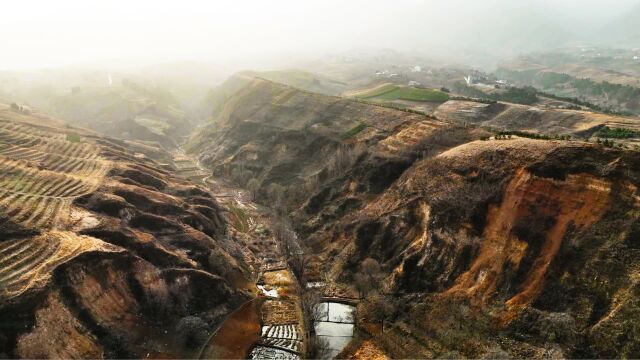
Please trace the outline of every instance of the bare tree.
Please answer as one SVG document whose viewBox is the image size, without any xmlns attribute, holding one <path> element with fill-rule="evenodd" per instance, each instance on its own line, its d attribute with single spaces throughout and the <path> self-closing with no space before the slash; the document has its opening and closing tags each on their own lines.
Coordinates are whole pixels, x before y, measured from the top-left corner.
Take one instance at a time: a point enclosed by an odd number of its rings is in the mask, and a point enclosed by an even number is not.
<svg viewBox="0 0 640 360">
<path fill-rule="evenodd" d="M 319 185 L 319 179 L 317 174 L 310 176 L 306 178 L 304 186 L 304 189 L 308 195 L 314 192 L 318 189 Z"/>
<path fill-rule="evenodd" d="M 343 174 L 350 169 L 361 155 L 365 152 L 365 146 L 359 143 L 355 145 L 340 144 L 332 156 L 329 158 L 327 168 L 330 176 L 338 176 Z"/>
<path fill-rule="evenodd" d="M 267 193 L 272 203 L 271 206 L 272 208 L 280 211 L 283 203 L 285 189 L 282 185 L 275 183 L 270 183 L 267 189 Z"/>
<path fill-rule="evenodd" d="M 383 275 L 380 264 L 373 258 L 367 258 L 361 263 L 359 272 L 354 275 L 354 282 L 357 290 L 358 290 L 360 297 L 366 297 L 371 290 L 380 288 L 381 282 L 383 278 Z"/>
<path fill-rule="evenodd" d="M 300 299 L 301 306 L 304 319 L 304 324 L 305 338 L 308 340 L 309 344 L 307 348 L 307 358 L 318 358 L 314 355 L 317 351 L 317 342 L 314 341 L 316 337 L 314 323 L 316 320 L 321 319 L 322 313 L 322 307 L 320 306 L 322 299 L 320 292 L 315 289 L 309 289 L 303 288 L 303 292 Z"/>
<path fill-rule="evenodd" d="M 253 171 L 246 169 L 244 169 L 241 176 L 241 185 L 245 185 L 246 186 L 251 179 L 253 179 L 254 174 Z"/>
<path fill-rule="evenodd" d="M 260 181 L 255 178 L 251 178 L 248 182 L 247 184 L 247 188 L 250 192 L 253 200 L 255 200 L 257 197 L 258 192 L 261 186 Z"/>
<path fill-rule="evenodd" d="M 228 274 L 229 270 L 229 263 L 223 254 L 213 249 L 210 254 L 208 260 L 211 271 L 212 272 L 222 277 L 224 277 Z"/>
<path fill-rule="evenodd" d="M 231 169 L 231 177 L 233 181 L 240 184 L 242 180 L 242 170 L 241 168 L 236 166 Z"/>
<path fill-rule="evenodd" d="M 297 278 L 300 285 L 303 289 L 307 286 L 306 258 L 303 253 L 298 253 L 290 258 L 288 261 L 289 266 Z"/>
<path fill-rule="evenodd" d="M 358 272 L 358 273 L 354 274 L 354 284 L 358 293 L 360 298 L 365 298 L 368 294 L 369 292 L 372 288 L 371 283 L 369 282 L 367 277 L 363 274 Z"/>
<path fill-rule="evenodd" d="M 306 285 L 306 275 L 305 271 L 306 267 L 306 260 L 296 234 L 292 227 L 291 222 L 286 215 L 280 214 L 273 214 L 271 222 L 274 235 L 278 240 L 281 253 L 287 262 L 294 274 L 297 278 L 300 285 L 303 289 Z"/>
<path fill-rule="evenodd" d="M 396 309 L 394 305 L 393 300 L 386 296 L 379 294 L 374 294 L 367 299 L 364 304 L 366 313 L 370 322 L 383 323 L 390 320 L 394 317 L 396 313 Z"/>
<path fill-rule="evenodd" d="M 208 325 L 204 320 L 199 317 L 193 316 L 188 316 L 179 320 L 175 329 L 175 334 L 178 338 L 181 345 L 190 349 L 194 349 L 202 345 L 203 342 L 206 341 L 209 329 Z"/>
<path fill-rule="evenodd" d="M 319 336 L 315 336 L 307 341 L 307 358 L 312 359 L 324 359 L 329 358 L 331 349 L 328 340 Z"/>
</svg>

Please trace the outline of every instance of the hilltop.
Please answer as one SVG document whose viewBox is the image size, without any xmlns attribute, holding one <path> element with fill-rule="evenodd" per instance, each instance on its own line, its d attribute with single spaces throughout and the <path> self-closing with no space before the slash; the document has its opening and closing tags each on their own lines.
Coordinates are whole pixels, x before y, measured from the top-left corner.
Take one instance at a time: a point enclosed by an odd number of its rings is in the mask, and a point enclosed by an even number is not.
<svg viewBox="0 0 640 360">
<path fill-rule="evenodd" d="M 583 46 L 525 55 L 502 63 L 495 72 L 497 76 L 519 85 L 526 85 L 533 86 L 545 92 L 558 96 L 577 99 L 594 104 L 605 110 L 639 115 L 640 81 L 639 59 L 640 53 L 637 49 L 614 49 L 607 47 L 591 47 Z"/>
<path fill-rule="evenodd" d="M 329 95 L 336 95 L 341 93 L 347 89 L 347 84 L 327 77 L 300 70 L 280 70 L 278 71 L 245 71 L 239 72 L 230 77 L 220 85 L 209 91 L 203 102 L 202 106 L 208 112 L 208 116 L 215 118 L 219 113 L 227 100 L 236 92 L 250 83 L 255 78 L 261 78 L 317 93 Z"/>
</svg>

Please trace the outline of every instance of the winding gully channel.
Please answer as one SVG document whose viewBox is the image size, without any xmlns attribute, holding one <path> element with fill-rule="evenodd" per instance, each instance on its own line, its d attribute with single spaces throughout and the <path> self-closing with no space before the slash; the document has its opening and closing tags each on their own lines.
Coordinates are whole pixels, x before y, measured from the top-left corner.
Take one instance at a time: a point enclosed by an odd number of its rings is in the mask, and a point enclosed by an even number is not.
<svg viewBox="0 0 640 360">
<path fill-rule="evenodd" d="M 306 348 L 306 343 L 300 299 L 300 288 L 298 283 L 287 264 L 274 237 L 268 209 L 252 202 L 247 192 L 227 186 L 211 177 L 210 172 L 179 149 L 174 154 L 174 163 L 182 176 L 196 182 L 206 185 L 219 202 L 232 211 L 229 215 L 235 231 L 234 237 L 245 241 L 245 248 L 251 249 L 244 255 L 247 262 L 253 267 L 255 274 L 255 297 L 230 314 L 204 345 L 198 356 L 203 359 L 271 359 L 298 360 L 303 358 Z M 326 359 L 335 357 L 353 338 L 355 306 L 327 298 L 319 306 L 314 324 L 315 335 L 325 340 L 328 347 L 323 355 Z M 313 283 L 313 287 L 324 287 L 325 283 Z"/>
<path fill-rule="evenodd" d="M 298 283 L 284 260 L 276 240 L 272 235 L 269 210 L 254 203 L 245 191 L 232 188 L 214 180 L 207 170 L 180 150 L 174 153 L 174 163 L 182 176 L 195 182 L 205 184 L 220 203 L 230 209 L 229 217 L 233 225 L 234 237 L 243 240 L 250 251 L 245 254 L 245 260 L 254 268 L 256 297 L 230 314 L 202 348 L 199 358 L 289 359 L 294 360 L 301 359 L 305 351 L 304 327 Z"/>
</svg>

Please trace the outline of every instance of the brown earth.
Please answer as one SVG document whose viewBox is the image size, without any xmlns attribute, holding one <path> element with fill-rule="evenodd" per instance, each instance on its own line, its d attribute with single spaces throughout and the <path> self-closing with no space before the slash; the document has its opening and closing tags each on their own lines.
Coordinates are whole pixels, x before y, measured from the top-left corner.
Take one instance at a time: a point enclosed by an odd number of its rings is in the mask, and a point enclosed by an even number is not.
<svg viewBox="0 0 640 360">
<path fill-rule="evenodd" d="M 215 336 L 208 343 L 201 353 L 200 358 L 216 359 L 247 359 L 251 350 L 259 341 L 261 333 L 260 310 L 264 299 L 259 298 L 250 301 L 245 304 L 228 317 L 220 328 L 216 332 Z"/>
<path fill-rule="evenodd" d="M 346 351 L 342 353 L 345 359 L 358 360 L 370 359 L 373 360 L 387 360 L 391 358 L 384 352 L 384 350 L 377 345 L 371 340 L 364 340 L 351 352 L 345 353 Z"/>
<path fill-rule="evenodd" d="M 242 290 L 250 271 L 241 255 L 245 244 L 228 235 L 225 210 L 208 191 L 174 175 L 175 169 L 172 165 L 161 165 L 143 153 L 158 155 L 164 151 L 100 136 L 85 130 L 68 127 L 42 116 L 20 114 L 2 110 L 0 114 L 0 190 L 3 196 L 0 202 L 0 261 L 3 265 L 0 271 L 0 318 L 0 356 L 16 357 L 145 357 L 151 354 L 174 357 L 190 357 L 228 313 L 251 296 Z M 159 158 L 172 158 L 166 153 Z"/>
<path fill-rule="evenodd" d="M 619 122 L 640 123 L 639 119 L 609 115 L 578 110 L 548 109 L 542 107 L 503 103 L 486 104 L 471 101 L 451 100 L 437 107 L 434 113 L 438 118 L 455 123 L 467 123 L 494 128 L 498 130 L 519 131 L 552 135 L 559 134 L 568 134 L 580 137 L 588 137 L 604 125 L 608 125 Z"/>
<path fill-rule="evenodd" d="M 477 125 L 503 129 L 586 136 L 614 118 L 582 111 L 555 111 L 502 103 L 491 105 L 449 100 L 435 112 L 437 118 L 315 94 L 261 80 L 251 83 L 230 98 L 218 119 L 219 131 L 204 130 L 193 138 L 189 150 L 200 153 L 203 163 L 228 179 L 244 185 L 248 182 L 237 176 L 244 169 L 259 181 L 258 201 L 272 202 L 266 190 L 274 183 L 284 186 L 286 205 L 309 254 L 314 278 L 341 282 L 348 287 L 364 258 L 373 258 L 380 263 L 386 276 L 380 290 L 391 296 L 398 311 L 380 343 L 392 357 L 478 357 L 485 356 L 538 357 L 553 356 L 584 357 L 638 356 L 637 336 L 621 337 L 622 332 L 637 332 L 625 316 L 635 318 L 639 307 L 631 298 L 637 291 L 636 235 L 640 157 L 633 151 L 610 149 L 580 141 L 556 141 L 523 139 L 475 141 L 486 134 Z M 330 171 L 328 164 L 346 148 L 359 150 L 339 171 Z M 359 123 L 366 124 L 355 135 L 348 132 Z"/>
</svg>

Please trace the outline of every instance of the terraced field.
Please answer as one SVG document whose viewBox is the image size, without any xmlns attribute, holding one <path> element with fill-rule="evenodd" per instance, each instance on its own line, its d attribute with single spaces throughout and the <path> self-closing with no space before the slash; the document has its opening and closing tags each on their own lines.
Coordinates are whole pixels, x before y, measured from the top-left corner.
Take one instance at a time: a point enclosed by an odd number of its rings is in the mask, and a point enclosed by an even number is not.
<svg viewBox="0 0 640 360">
<path fill-rule="evenodd" d="M 440 105 L 433 114 L 443 120 L 455 123 L 472 123 L 497 129 L 526 131 L 547 134 L 573 134 L 577 136 L 603 125 L 613 128 L 622 127 L 634 130 L 640 127 L 640 119 L 631 117 L 623 117 L 578 110 L 552 109 L 541 107 L 504 103 L 487 104 L 468 101 L 453 100 Z"/>
<path fill-rule="evenodd" d="M 289 324 L 285 325 L 266 325 L 262 327 L 262 332 L 263 344 L 282 349 L 300 353 L 302 349 L 302 339 L 297 324 Z"/>
<path fill-rule="evenodd" d="M 604 124 L 611 128 L 619 128 L 632 130 L 640 133 L 640 118 L 622 117 L 613 117 Z"/>
<path fill-rule="evenodd" d="M 0 242 L 0 299 L 6 300 L 21 294 L 38 283 L 45 283 L 50 276 L 52 270 L 58 265 L 84 252 L 94 250 L 115 251 L 116 247 L 91 237 L 85 236 L 79 236 L 69 232 L 52 231 L 34 238 L 26 238 Z"/>
<path fill-rule="evenodd" d="M 26 229 L 39 230 L 62 229 L 66 223 L 73 199 L 91 192 L 99 186 L 110 167 L 110 162 L 100 157 L 99 148 L 95 145 L 77 140 L 78 135 L 71 136 L 60 129 L 46 127 L 29 123 L 17 122 L 0 117 L 0 215 L 3 223 L 9 221 Z"/>
<path fill-rule="evenodd" d="M 202 183 L 210 174 L 203 169 L 194 161 L 189 157 L 185 155 L 182 151 L 178 150 L 173 153 L 174 158 L 173 160 L 174 164 L 177 169 L 177 174 L 184 178 L 192 181 L 198 183 Z"/>
<path fill-rule="evenodd" d="M 415 122 L 382 141 L 376 147 L 381 151 L 393 154 L 405 154 L 413 147 L 425 138 L 435 130 L 444 126 L 443 122 L 432 120 Z"/>
</svg>

